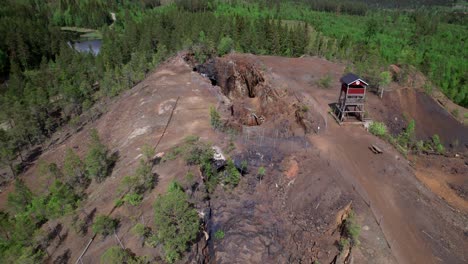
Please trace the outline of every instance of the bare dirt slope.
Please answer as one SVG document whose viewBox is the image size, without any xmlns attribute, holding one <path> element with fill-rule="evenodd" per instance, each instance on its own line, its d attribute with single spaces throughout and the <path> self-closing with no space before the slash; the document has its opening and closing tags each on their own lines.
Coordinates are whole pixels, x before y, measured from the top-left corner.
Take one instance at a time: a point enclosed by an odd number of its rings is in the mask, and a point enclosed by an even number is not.
<svg viewBox="0 0 468 264">
<path fill-rule="evenodd" d="M 181 263 L 311 263 L 316 260 L 325 263 L 467 263 L 467 255 L 466 166 L 461 158 L 450 158 L 441 156 L 419 157 L 416 162 L 410 163 L 389 145 L 357 126 L 339 127 L 328 114 L 328 105 L 337 99 L 340 78 L 345 66 L 318 58 L 285 58 L 230 54 L 208 68 L 210 80 L 193 71 L 181 55 L 169 60 L 135 87 L 109 103 L 101 117 L 75 133 L 63 132 L 54 145 L 41 155 L 40 160 L 61 164 L 66 149 L 72 147 L 82 156 L 86 151 L 90 128 L 96 128 L 103 141 L 119 158 L 110 177 L 100 184 L 93 182 L 87 190 L 88 196 L 79 209 L 79 216 L 91 223 L 96 215 L 109 214 L 120 219 L 120 226 L 116 233 L 125 247 L 138 255 L 144 255 L 161 262 L 163 254 L 160 246 L 153 248 L 145 246 L 129 230 L 138 222 L 153 227 L 153 204 L 158 195 L 165 191 L 169 182 L 176 179 L 186 184 L 184 177 L 189 170 L 197 172 L 180 158 L 156 165 L 153 169 L 158 178 L 158 184 L 139 207 L 123 206 L 112 211 L 121 179 L 135 170 L 144 144 L 154 145 L 159 141 L 175 106 L 171 121 L 157 151 L 167 152 L 190 135 L 196 135 L 227 150 L 232 141 L 236 148 L 227 154 L 237 162 L 247 160 L 250 168 L 234 191 L 220 186 L 208 197 L 198 189 L 204 184 L 201 175 L 197 173 L 194 185 L 186 187 L 190 198 L 199 211 L 209 201 L 206 231 L 212 237 L 209 241 L 201 234 Z M 46 250 L 51 254 L 49 262 L 74 263 L 92 235 L 90 228 L 85 236 L 77 235 L 71 227 L 71 217 L 65 217 L 50 224 L 61 224 L 62 241 L 55 240 Z M 358 223 L 361 227 L 360 245 L 340 253 L 337 242 L 343 238 L 343 225 L 352 210 L 356 212 Z M 105 249 L 119 244 L 114 235 L 103 238 L 98 236 L 84 256 L 83 263 L 97 263 Z M 399 119 L 406 112 L 417 118 L 428 109 L 420 106 L 417 111 L 410 112 L 413 101 L 398 103 L 402 92 L 389 92 L 387 102 Z M 228 127 L 237 132 L 230 135 L 214 131 L 209 124 L 209 107 L 217 105 Z M 44 191 L 50 182 L 37 174 L 37 166 L 33 165 L 22 177 L 36 193 Z M 371 117 L 385 121 L 393 118 L 375 95 L 369 94 L 368 107 Z M 328 73 L 334 80 L 330 89 L 318 88 L 317 81 Z M 433 194 L 434 186 L 418 180 L 430 177 L 447 188 Z M 438 118 L 436 123 L 447 127 L 440 130 L 442 139 L 447 128 L 459 125 Z M 429 121 L 418 121 L 425 134 L 435 133 Z M 375 156 L 367 147 L 377 143 L 385 152 Z M 0 208 L 4 206 L 9 187 L 0 194 Z M 226 233 L 223 239 L 213 239 L 214 232 L 221 229 Z M 452 134 L 464 143 L 468 134 Z M 257 172 L 260 166 L 267 171 L 262 179 Z M 414 101 L 418 106 L 421 102 L 416 93 Z M 422 168 L 439 173 L 432 176 Z M 432 108 L 430 99 L 421 99 Z M 210 85 L 214 81 L 223 87 Z M 436 164 L 447 164 L 445 168 Z"/>
<path fill-rule="evenodd" d="M 111 176 L 100 184 L 93 182 L 87 189 L 88 197 L 82 205 L 79 213 L 80 217 L 92 220 L 95 216 L 110 213 L 116 199 L 119 198 L 118 187 L 123 177 L 133 173 L 141 156 L 141 148 L 145 143 L 154 146 L 161 136 L 177 100 L 179 98 L 169 128 L 156 151 L 164 151 L 183 141 L 184 137 L 188 135 L 198 135 L 207 140 L 214 136 L 209 124 L 209 106 L 217 104 L 216 91 L 210 84 L 199 75 L 192 72 L 180 57 L 176 57 L 160 67 L 157 71 L 131 90 L 127 92 L 105 107 L 105 112 L 97 121 L 89 124 L 80 131 L 70 137 L 64 132 L 62 138 L 67 138 L 63 144 L 53 146 L 38 159 L 61 164 L 67 148 L 72 148 L 82 156 L 86 151 L 89 140 L 88 136 L 90 129 L 96 128 L 103 142 L 114 152 L 118 153 L 119 158 Z M 139 209 L 123 207 L 117 209 L 112 215 L 121 219 L 121 226 L 118 233 L 125 245 L 139 245 L 138 240 L 129 234 L 129 230 L 137 221 L 152 224 L 153 215 L 152 205 L 157 194 L 165 191 L 168 183 L 181 171 L 175 167 L 168 171 L 159 172 L 157 188 L 146 197 Z M 48 250 L 51 255 L 51 261 L 55 260 L 58 256 L 62 256 L 74 263 L 89 240 L 92 236 L 91 230 L 83 237 L 75 234 L 71 227 L 70 219 L 63 219 L 65 228 L 62 233 L 67 235 L 64 241 L 59 245 L 53 244 Z M 95 242 L 91 246 L 83 259 L 83 263 L 94 263 L 98 262 L 99 257 L 106 248 L 116 245 L 117 241 L 112 235 L 104 240 L 100 238 Z M 38 177 L 37 166 L 33 165 L 22 177 L 26 183 L 36 194 L 45 190 L 50 182 L 44 178 Z M 153 255 L 151 248 L 142 248 L 138 246 L 131 250 L 137 253 Z M 3 206 L 11 186 L 0 195 L 0 200 Z"/>
</svg>

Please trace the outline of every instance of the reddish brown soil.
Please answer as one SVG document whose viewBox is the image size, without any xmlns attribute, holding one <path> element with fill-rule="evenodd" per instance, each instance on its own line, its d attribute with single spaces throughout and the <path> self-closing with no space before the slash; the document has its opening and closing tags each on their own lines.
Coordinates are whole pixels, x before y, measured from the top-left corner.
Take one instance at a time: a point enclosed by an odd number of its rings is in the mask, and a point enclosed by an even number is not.
<svg viewBox="0 0 468 264">
<path fill-rule="evenodd" d="M 466 214 L 468 213 L 468 167 L 465 163 L 466 161 L 459 157 L 426 156 L 415 156 L 410 159 L 414 160 L 416 170 L 415 174 L 419 180 L 436 194 L 444 200 L 456 210 L 460 210 Z"/>
<path fill-rule="evenodd" d="M 341 127 L 329 119 L 327 130 L 320 136 L 311 137 L 312 144 L 322 150 L 331 163 L 345 179 L 354 185 L 359 192 L 370 204 L 374 215 L 379 221 L 396 258 L 400 263 L 435 263 L 441 260 L 450 263 L 463 263 L 467 258 L 465 250 L 468 246 L 465 235 L 466 213 L 451 209 L 447 204 L 418 181 L 407 161 L 386 143 L 366 133 L 362 127 Z M 328 109 L 328 105 L 336 100 L 336 89 L 319 89 L 313 82 L 319 77 L 331 72 L 335 81 L 331 87 L 339 87 L 338 81 L 344 67 L 317 58 L 291 59 L 272 57 L 262 57 L 261 59 L 277 78 L 290 89 L 296 92 L 309 93 L 319 104 L 321 109 Z M 461 142 L 466 142 L 468 135 L 466 128 L 452 118 L 430 98 L 413 91 L 413 96 L 400 104 L 392 103 L 394 114 L 401 116 L 405 111 L 413 114 L 421 136 L 439 133 L 444 140 L 450 140 L 456 138 Z M 380 101 L 375 95 L 368 94 L 368 108 L 371 116 L 380 116 L 372 110 L 382 107 Z M 384 150 L 384 154 L 376 156 L 367 149 L 372 143 L 378 143 Z M 400 96 L 401 91 L 386 93 L 384 101 Z M 457 176 L 466 181 L 466 174 Z M 420 94 L 422 98 L 415 95 Z"/>
<path fill-rule="evenodd" d="M 62 133 L 63 143 L 52 146 L 39 159 L 61 163 L 66 147 L 73 147 L 83 156 L 87 148 L 89 129 L 96 127 L 105 144 L 120 156 L 111 176 L 102 183 L 94 183 L 87 189 L 88 197 L 79 210 L 81 216 L 111 213 L 121 179 L 135 170 L 144 143 L 155 145 L 161 136 L 175 102 L 179 98 L 171 123 L 156 152 L 167 151 L 189 135 L 198 135 L 205 141 L 227 148 L 230 140 L 235 141 L 236 149 L 229 155 L 236 160 L 248 160 L 249 168 L 238 187 L 231 191 L 219 186 L 210 198 L 211 217 L 210 234 L 219 229 L 226 233 L 223 240 L 210 239 L 209 247 L 211 263 L 311 263 L 317 259 L 322 263 L 343 263 L 347 253 L 339 254 L 337 242 L 341 237 L 341 224 L 352 207 L 362 228 L 359 246 L 354 247 L 350 256 L 355 263 L 466 263 L 468 243 L 466 236 L 467 213 L 466 208 L 466 166 L 461 158 L 449 160 L 441 156 L 423 157 L 414 162 L 416 169 L 387 143 L 369 134 L 361 126 L 338 126 L 328 114 L 329 104 L 335 102 L 338 95 L 339 79 L 345 66 L 317 58 L 301 58 L 259 57 L 248 55 L 229 55 L 227 60 L 258 65 L 265 82 L 261 86 L 276 90 L 278 102 L 271 113 L 264 107 L 267 119 L 260 126 L 240 126 L 241 134 L 230 138 L 225 134 L 213 131 L 209 124 L 209 106 L 217 106 L 225 119 L 242 120 L 242 114 L 232 118 L 231 103 L 219 87 L 212 86 L 209 80 L 196 73 L 178 56 L 167 62 L 140 84 L 106 105 L 107 111 L 96 121 L 75 134 Z M 401 119 L 404 113 L 415 117 L 421 138 L 438 132 L 446 143 L 457 137 L 464 143 L 468 134 L 446 130 L 460 129 L 459 123 L 444 120 L 444 112 L 436 107 L 436 103 L 414 91 L 397 90 L 386 93 L 383 102 L 373 94 L 368 95 L 368 108 L 371 116 L 379 120 Z M 152 205 L 157 196 L 165 191 L 169 182 L 175 178 L 185 184 L 187 170 L 195 171 L 195 182 L 203 184 L 197 170 L 186 165 L 181 158 L 154 166 L 154 171 L 158 176 L 158 184 L 139 207 L 121 207 L 112 212 L 112 216 L 120 218 L 121 223 L 117 233 L 123 244 L 136 254 L 161 257 L 161 248 L 141 247 L 141 241 L 129 231 L 139 221 L 153 227 Z M 69 233 L 61 244 L 55 243 L 47 249 L 51 255 L 50 262 L 69 251 L 69 263 L 75 261 L 92 235 L 78 236 L 70 227 L 70 216 L 57 220 L 65 226 L 61 234 Z M 119 244 L 114 236 L 94 240 L 83 259 L 83 263 L 96 263 L 106 248 Z M 47 188 L 47 180 L 37 176 L 37 168 L 33 165 L 22 177 L 37 194 Z M 246 98 L 234 95 L 234 104 L 260 108 L 268 97 Z M 203 240 L 201 235 L 198 242 L 181 262 L 194 263 L 199 257 Z M 320 89 L 315 83 L 328 73 L 334 80 L 330 89 Z M 384 150 L 383 154 L 375 155 L 367 148 L 372 144 L 377 144 Z M 12 187 L 7 187 L 6 191 L 0 194 L 0 208 L 4 208 L 6 196 Z M 196 207 L 200 208 L 196 191 L 188 191 Z M 260 166 L 266 167 L 266 174 L 261 180 L 257 172 Z M 430 184 L 431 179 L 449 187 L 437 192 L 440 185 Z M 309 108 L 298 117 L 298 105 Z M 308 132 L 304 125 L 312 127 Z M 428 118 L 431 113 L 437 117 Z"/>
</svg>

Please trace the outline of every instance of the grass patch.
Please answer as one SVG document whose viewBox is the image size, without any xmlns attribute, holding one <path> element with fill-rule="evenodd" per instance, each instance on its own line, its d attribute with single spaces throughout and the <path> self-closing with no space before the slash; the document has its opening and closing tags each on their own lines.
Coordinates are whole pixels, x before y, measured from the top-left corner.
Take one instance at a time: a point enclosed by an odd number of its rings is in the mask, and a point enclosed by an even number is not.
<svg viewBox="0 0 468 264">
<path fill-rule="evenodd" d="M 67 31 L 79 33 L 90 33 L 98 31 L 94 29 L 93 29 L 78 27 L 61 27 L 60 29 L 63 31 Z"/>
<path fill-rule="evenodd" d="M 329 74 L 328 74 L 323 77 L 319 79 L 318 83 L 319 87 L 326 89 L 330 88 L 331 86 L 332 80 L 332 76 Z"/>
</svg>

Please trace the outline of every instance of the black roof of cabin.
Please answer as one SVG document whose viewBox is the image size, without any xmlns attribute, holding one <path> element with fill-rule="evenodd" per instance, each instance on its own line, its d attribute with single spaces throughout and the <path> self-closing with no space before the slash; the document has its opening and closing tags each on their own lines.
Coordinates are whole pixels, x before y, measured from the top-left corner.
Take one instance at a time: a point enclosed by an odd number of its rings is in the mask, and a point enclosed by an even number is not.
<svg viewBox="0 0 468 264">
<path fill-rule="evenodd" d="M 363 80 L 358 76 L 352 73 L 348 73 L 340 79 L 341 82 L 346 84 L 348 85 L 358 80 L 366 85 L 368 85 L 368 83 Z"/>
</svg>

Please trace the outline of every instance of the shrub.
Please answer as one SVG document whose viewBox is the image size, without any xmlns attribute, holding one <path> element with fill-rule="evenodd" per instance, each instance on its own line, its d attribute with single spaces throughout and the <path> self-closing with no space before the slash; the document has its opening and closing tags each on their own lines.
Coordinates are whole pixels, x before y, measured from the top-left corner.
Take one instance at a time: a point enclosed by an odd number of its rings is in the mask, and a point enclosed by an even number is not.
<svg viewBox="0 0 468 264">
<path fill-rule="evenodd" d="M 201 165 L 203 170 L 204 164 L 210 163 L 212 159 L 214 154 L 214 151 L 209 144 L 196 144 L 191 147 L 188 151 L 186 156 L 185 159 L 188 165 Z"/>
<path fill-rule="evenodd" d="M 381 122 L 372 122 L 369 127 L 369 132 L 374 135 L 381 137 L 385 137 L 387 134 L 388 133 L 387 128 L 385 124 Z"/>
<path fill-rule="evenodd" d="M 151 235 L 151 231 L 150 228 L 149 228 L 144 225 L 140 223 L 137 223 L 131 230 L 132 233 L 140 238 L 145 239 Z"/>
<path fill-rule="evenodd" d="M 41 160 L 40 162 L 39 160 L 38 166 L 39 174 L 42 176 L 56 180 L 60 179 L 64 176 L 63 175 L 56 163 L 48 163 Z"/>
<path fill-rule="evenodd" d="M 350 239 L 351 244 L 354 246 L 359 244 L 359 237 L 361 229 L 359 225 L 356 220 L 354 211 L 350 211 L 348 217 L 345 222 L 345 232 L 346 236 Z"/>
<path fill-rule="evenodd" d="M 241 163 L 241 174 L 242 174 L 246 173 L 248 168 L 248 164 L 247 160 L 243 160 Z"/>
<path fill-rule="evenodd" d="M 237 186 L 240 180 L 241 175 L 234 164 L 234 163 L 230 158 L 227 162 L 225 172 L 225 176 L 223 180 L 225 185 L 230 185 L 233 187 Z"/>
<path fill-rule="evenodd" d="M 84 220 L 80 219 L 78 215 L 74 215 L 72 218 L 72 227 L 76 234 L 83 236 L 87 231 L 87 225 Z"/>
<path fill-rule="evenodd" d="M 407 150 L 411 148 L 415 140 L 415 121 L 413 120 L 411 120 L 403 133 L 400 134 L 397 139 L 398 143 L 403 149 Z"/>
<path fill-rule="evenodd" d="M 140 160 L 139 166 L 138 166 L 134 175 L 124 177 L 120 185 L 120 189 L 124 191 L 124 192 L 128 192 L 140 195 L 154 188 L 155 181 L 154 176 L 152 172 L 152 167 L 150 163 L 147 163 L 142 160 Z"/>
<path fill-rule="evenodd" d="M 210 122 L 211 126 L 215 129 L 221 129 L 222 127 L 221 117 L 219 113 L 216 109 L 215 107 L 211 106 L 210 109 Z"/>
<path fill-rule="evenodd" d="M 166 154 L 165 154 L 163 158 L 163 162 L 170 160 L 173 160 L 177 158 L 179 154 L 183 153 L 184 151 L 184 147 L 182 146 L 177 146 L 172 149 Z"/>
<path fill-rule="evenodd" d="M 142 148 L 142 152 L 145 164 L 146 163 L 150 163 L 153 158 L 155 154 L 155 149 L 151 146 L 147 144 L 145 144 Z"/>
<path fill-rule="evenodd" d="M 434 136 L 433 134 L 432 141 L 434 149 L 437 153 L 442 154 L 445 152 L 445 148 L 443 144 L 442 144 L 438 135 L 436 133 Z"/>
<path fill-rule="evenodd" d="M 138 264 L 142 264 L 149 263 L 149 261 L 145 258 L 147 257 L 139 257 L 132 253 L 129 249 L 125 249 L 125 250 L 117 246 L 114 246 L 109 248 L 101 255 L 100 262 L 102 264 L 113 264 L 117 263 Z"/>
<path fill-rule="evenodd" d="M 266 169 L 262 166 L 263 167 L 259 167 L 257 173 L 258 177 L 260 180 L 264 178 L 262 177 L 264 177 L 266 173 Z"/>
<path fill-rule="evenodd" d="M 137 206 L 141 204 L 143 198 L 142 195 L 135 193 L 129 193 L 131 194 L 126 194 L 123 199 L 123 201 L 133 206 Z"/>
<path fill-rule="evenodd" d="M 116 199 L 114 202 L 114 206 L 116 207 L 118 207 L 122 206 L 125 202 L 124 200 L 119 198 L 120 199 Z"/>
<path fill-rule="evenodd" d="M 223 230 L 219 229 L 215 232 L 214 237 L 216 238 L 214 239 L 220 240 L 224 238 L 225 236 L 225 234 Z"/>
<path fill-rule="evenodd" d="M 106 236 L 112 233 L 118 226 L 118 220 L 109 217 L 104 215 L 101 215 L 96 217 L 92 226 L 93 233 L 96 234 L 102 234 L 100 235 Z"/>
<path fill-rule="evenodd" d="M 341 238 L 338 242 L 338 247 L 340 252 L 344 252 L 342 251 L 349 247 L 350 241 L 349 243 L 349 239 L 345 238 Z"/>
<path fill-rule="evenodd" d="M 177 183 L 174 182 L 169 185 L 168 192 L 164 195 L 159 197 L 154 204 L 155 216 L 155 225 L 157 232 L 157 238 L 163 245 L 167 262 L 171 263 L 180 258 L 181 254 L 187 249 L 188 243 L 195 239 L 199 231 L 199 221 L 198 214 L 196 211 L 187 200 L 187 196 Z"/>
</svg>

